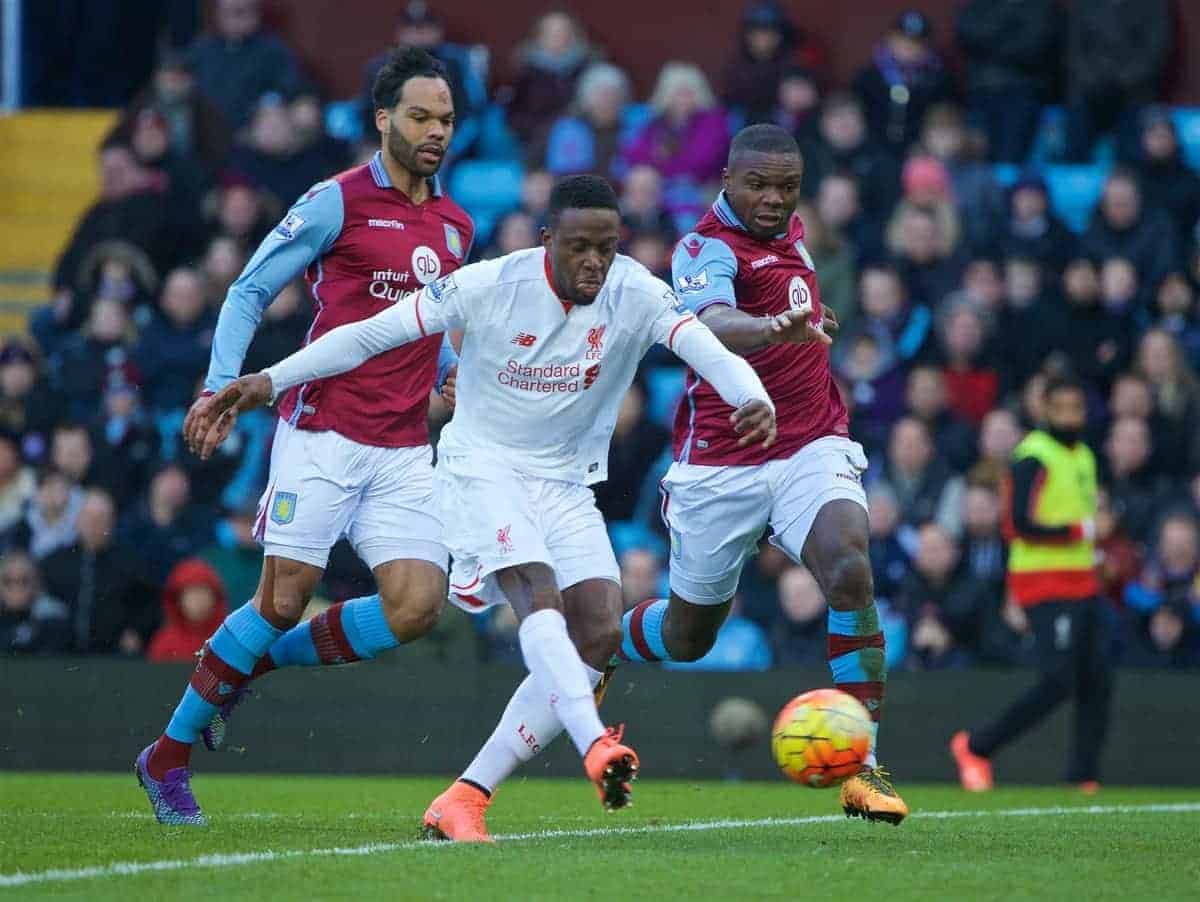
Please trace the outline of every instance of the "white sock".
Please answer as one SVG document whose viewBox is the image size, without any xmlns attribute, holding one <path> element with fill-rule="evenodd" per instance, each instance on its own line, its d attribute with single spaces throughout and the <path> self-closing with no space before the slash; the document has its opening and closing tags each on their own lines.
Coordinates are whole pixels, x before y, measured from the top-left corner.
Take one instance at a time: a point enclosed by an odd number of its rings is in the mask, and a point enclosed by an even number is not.
<svg viewBox="0 0 1200 902">
<path fill-rule="evenodd" d="M 871 729 L 872 735 L 868 753 L 864 761 L 866 765 L 873 768 L 877 766 L 876 751 L 877 738 L 879 725 L 878 722 L 872 722 Z"/>
<path fill-rule="evenodd" d="M 535 689 L 550 705 L 582 756 L 605 731 L 598 716 L 587 674 L 583 662 L 568 635 L 565 619 L 558 610 L 544 609 L 527 616 L 520 626 L 518 636 L 525 663 L 532 677 Z"/>
<path fill-rule="evenodd" d="M 517 688 L 505 709 L 496 728 L 460 777 L 483 787 L 490 793 L 522 764 L 529 761 L 552 743 L 563 732 L 563 726 L 546 696 L 537 691 L 533 678 L 528 675 Z M 583 662 L 593 690 L 603 674 Z"/>
</svg>

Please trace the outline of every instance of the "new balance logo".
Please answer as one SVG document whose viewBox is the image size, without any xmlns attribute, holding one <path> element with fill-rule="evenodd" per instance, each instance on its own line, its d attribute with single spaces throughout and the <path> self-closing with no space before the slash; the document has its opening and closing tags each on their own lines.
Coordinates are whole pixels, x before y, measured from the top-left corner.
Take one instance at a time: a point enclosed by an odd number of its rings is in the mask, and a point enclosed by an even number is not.
<svg viewBox="0 0 1200 902">
<path fill-rule="evenodd" d="M 530 347 L 537 341 L 537 336 L 529 333 L 519 332 L 511 341 L 511 343 L 523 347 Z"/>
</svg>

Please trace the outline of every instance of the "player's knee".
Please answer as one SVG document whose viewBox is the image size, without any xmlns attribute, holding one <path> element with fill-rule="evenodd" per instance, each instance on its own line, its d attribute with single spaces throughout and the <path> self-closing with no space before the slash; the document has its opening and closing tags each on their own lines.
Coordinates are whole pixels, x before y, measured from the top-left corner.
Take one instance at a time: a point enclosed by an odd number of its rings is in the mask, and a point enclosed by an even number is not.
<svg viewBox="0 0 1200 902">
<path fill-rule="evenodd" d="M 873 580 L 869 557 L 864 550 L 850 547 L 836 551 L 826 571 L 828 584 L 825 588 L 827 600 L 830 606 L 837 610 L 854 610 L 866 607 L 871 603 L 873 596 Z"/>
<path fill-rule="evenodd" d="M 613 622 L 596 623 L 590 626 L 585 635 L 580 637 L 578 650 L 582 659 L 598 670 L 614 656 L 620 648 L 623 636 L 620 620 Z"/>
<path fill-rule="evenodd" d="M 285 627 L 299 622 L 322 572 L 317 568 L 302 563 L 281 558 L 270 558 L 266 564 L 274 569 L 269 579 L 264 579 L 258 590 L 258 608 L 269 621 L 276 621 L 275 625 Z"/>
<path fill-rule="evenodd" d="M 407 642 L 422 637 L 432 630 L 439 620 L 445 601 L 445 590 L 404 593 L 399 597 L 381 592 L 385 617 L 392 633 L 399 642 Z"/>
</svg>

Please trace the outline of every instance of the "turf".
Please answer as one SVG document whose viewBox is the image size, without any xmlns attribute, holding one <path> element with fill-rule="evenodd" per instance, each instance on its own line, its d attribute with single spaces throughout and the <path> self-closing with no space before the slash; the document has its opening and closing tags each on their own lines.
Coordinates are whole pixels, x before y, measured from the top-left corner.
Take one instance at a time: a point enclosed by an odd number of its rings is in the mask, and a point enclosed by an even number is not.
<svg viewBox="0 0 1200 902">
<path fill-rule="evenodd" d="M 612 815 L 604 815 L 584 780 L 517 780 L 500 793 L 489 817 L 493 833 L 510 836 L 491 848 L 416 843 L 420 815 L 445 780 L 326 777 L 199 776 L 195 786 L 212 822 L 208 829 L 160 828 L 131 775 L 0 774 L 0 898 L 157 899 L 691 899 L 1044 899 L 1195 899 L 1200 881 L 1200 790 L 1107 789 L 1089 800 L 1066 788 L 1014 788 L 974 797 L 949 787 L 902 786 L 915 815 L 898 828 L 838 818 L 836 791 L 813 791 L 783 783 L 692 783 L 643 780 L 637 787 L 636 808 Z M 15 885 L 11 876 L 55 869 L 75 872 Z M 169 861 L 149 871 L 110 865 Z M 105 870 L 79 878 L 77 870 L 95 866 Z M 701 829 L 668 829 L 689 823 Z"/>
</svg>

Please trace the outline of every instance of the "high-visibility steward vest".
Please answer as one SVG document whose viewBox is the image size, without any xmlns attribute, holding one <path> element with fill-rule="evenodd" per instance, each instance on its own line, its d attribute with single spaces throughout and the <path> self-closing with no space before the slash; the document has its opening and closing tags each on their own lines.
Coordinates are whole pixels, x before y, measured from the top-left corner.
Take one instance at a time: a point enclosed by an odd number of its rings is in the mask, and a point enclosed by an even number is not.
<svg viewBox="0 0 1200 902">
<path fill-rule="evenodd" d="M 1100 590 L 1095 568 L 1096 554 L 1093 540 L 1085 538 L 1074 538 L 1039 541 L 1016 534 L 1011 541 L 1008 564 L 1008 586 L 1011 597 L 1021 605 L 1030 605 L 1049 600 L 1075 600 L 1094 596 Z M 1045 478 L 1034 488 L 1032 520 L 1044 526 L 1074 525 L 1094 517 L 1096 512 L 1097 481 L 1095 456 L 1082 441 L 1069 448 L 1045 432 L 1035 429 L 1014 450 L 1013 461 L 1036 458 L 1045 470 Z"/>
</svg>

